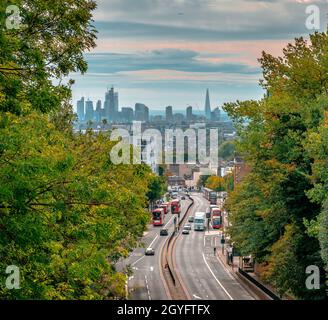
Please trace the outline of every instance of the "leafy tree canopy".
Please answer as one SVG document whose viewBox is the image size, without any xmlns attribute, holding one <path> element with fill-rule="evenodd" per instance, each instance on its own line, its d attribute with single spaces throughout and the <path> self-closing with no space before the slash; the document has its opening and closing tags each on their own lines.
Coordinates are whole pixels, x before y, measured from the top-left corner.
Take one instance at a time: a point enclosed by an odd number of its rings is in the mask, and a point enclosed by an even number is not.
<svg viewBox="0 0 328 320">
<path fill-rule="evenodd" d="M 326 139 L 328 95 L 328 32 L 316 33 L 310 35 L 309 39 L 299 38 L 285 48 L 282 57 L 276 57 L 264 52 L 260 61 L 263 71 L 263 80 L 261 84 L 268 94 L 260 101 L 242 101 L 226 104 L 224 108 L 234 121 L 240 138 L 237 143 L 237 150 L 252 167 L 252 171 L 236 190 L 228 201 L 227 206 L 231 212 L 233 224 L 229 232 L 242 252 L 254 254 L 265 270 L 266 280 L 274 284 L 281 294 L 287 293 L 299 298 L 323 298 L 324 290 L 308 291 L 304 286 L 306 275 L 305 270 L 307 266 L 312 264 L 322 268 L 327 248 L 327 234 L 320 225 L 324 221 L 325 209 L 321 215 L 321 219 L 317 219 L 323 202 L 327 197 L 327 157 L 327 139 Z M 320 230 L 321 258 L 318 237 L 314 236 L 315 223 L 319 223 L 318 230 Z"/>
</svg>

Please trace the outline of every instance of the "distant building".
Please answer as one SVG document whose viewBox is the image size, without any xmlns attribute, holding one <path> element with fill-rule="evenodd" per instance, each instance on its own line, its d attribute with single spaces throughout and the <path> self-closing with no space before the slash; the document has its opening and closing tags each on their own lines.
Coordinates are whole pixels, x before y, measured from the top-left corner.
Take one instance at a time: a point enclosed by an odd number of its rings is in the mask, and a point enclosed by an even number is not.
<svg viewBox="0 0 328 320">
<path fill-rule="evenodd" d="M 220 121 L 221 116 L 221 112 L 219 107 L 218 107 L 212 111 L 211 114 L 211 120 L 214 121 Z"/>
<path fill-rule="evenodd" d="M 248 166 L 246 164 L 240 157 L 236 156 L 234 160 L 234 168 L 233 173 L 234 171 L 234 186 L 236 189 L 236 187 L 251 170 L 252 169 Z"/>
<path fill-rule="evenodd" d="M 112 88 L 106 92 L 105 97 L 104 107 L 105 111 L 105 115 L 106 119 L 112 122 L 116 121 L 118 117 L 118 93 L 116 92 L 114 92 L 114 87 L 110 87 Z"/>
<path fill-rule="evenodd" d="M 166 179 L 168 180 L 168 185 L 171 186 L 178 186 L 185 187 L 186 185 L 185 179 L 181 177 L 177 176 L 170 176 Z"/>
<path fill-rule="evenodd" d="M 81 99 L 77 101 L 77 113 L 78 119 L 80 122 L 84 121 L 85 115 L 85 104 L 84 97 L 81 98 Z"/>
<path fill-rule="evenodd" d="M 121 121 L 127 123 L 131 123 L 134 119 L 134 112 L 132 108 L 128 108 L 129 107 L 125 108 L 122 108 L 121 115 Z"/>
<path fill-rule="evenodd" d="M 163 116 L 159 115 L 155 115 L 157 116 L 153 116 L 151 119 L 151 121 L 156 123 L 161 122 L 165 121 L 164 120 Z"/>
<path fill-rule="evenodd" d="M 168 106 L 167 108 L 166 106 L 166 121 L 170 123 L 174 122 L 173 121 L 173 110 L 172 106 Z"/>
<path fill-rule="evenodd" d="M 156 142 L 154 138 L 151 138 L 150 142 L 139 138 L 141 137 L 130 137 L 132 145 L 141 151 L 141 163 L 145 163 L 146 164 L 151 168 L 154 173 L 158 173 L 158 166 L 156 162 L 157 156 L 155 144 Z"/>
<path fill-rule="evenodd" d="M 149 108 L 145 105 L 140 103 L 136 103 L 135 106 L 135 120 L 138 121 L 145 122 L 149 122 Z"/>
<path fill-rule="evenodd" d="M 114 116 L 115 114 L 116 116 L 119 111 L 119 99 L 118 92 L 114 92 Z"/>
<path fill-rule="evenodd" d="M 186 118 L 187 122 L 191 122 L 193 121 L 193 117 L 192 108 L 190 105 L 186 110 Z"/>
<path fill-rule="evenodd" d="M 185 119 L 183 114 L 179 113 L 175 113 L 177 114 L 174 114 L 173 119 L 174 123 L 177 124 L 181 124 L 184 120 Z"/>
<path fill-rule="evenodd" d="M 92 101 L 88 99 L 86 102 L 85 115 L 85 120 L 86 122 L 91 121 L 95 120 L 94 119 L 94 112 L 93 103 Z"/>
<path fill-rule="evenodd" d="M 94 117 L 96 122 L 101 122 L 102 116 L 102 104 L 101 100 L 98 100 L 96 106 L 95 116 Z"/>
<path fill-rule="evenodd" d="M 205 115 L 207 120 L 211 120 L 211 108 L 210 104 L 209 89 L 207 89 L 206 94 L 205 109 Z"/>
</svg>

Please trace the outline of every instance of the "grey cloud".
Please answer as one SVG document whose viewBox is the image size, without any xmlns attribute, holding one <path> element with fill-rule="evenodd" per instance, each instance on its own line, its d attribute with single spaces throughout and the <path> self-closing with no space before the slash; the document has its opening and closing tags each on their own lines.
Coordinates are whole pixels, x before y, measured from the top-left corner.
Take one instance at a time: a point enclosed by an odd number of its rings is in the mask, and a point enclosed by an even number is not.
<svg viewBox="0 0 328 320">
<path fill-rule="evenodd" d="M 152 24 L 125 22 L 99 22 L 95 24 L 100 33 L 101 37 L 106 38 L 117 38 L 162 39 L 169 39 L 202 40 L 218 41 L 223 40 L 232 40 L 275 39 L 280 39 L 293 38 L 299 35 L 300 28 L 294 25 L 290 28 L 284 28 L 283 22 L 278 25 L 272 26 L 264 25 L 251 27 L 239 30 L 235 30 L 228 28 L 218 30 L 214 30 L 192 27 L 183 27 L 167 26 Z M 308 33 L 303 26 L 301 27 L 303 33 Z"/>
<path fill-rule="evenodd" d="M 162 69 L 189 72 L 219 72 L 230 73 L 251 74 L 255 74 L 260 72 L 259 68 L 254 68 L 243 64 L 225 63 L 205 63 L 207 62 L 197 60 L 198 54 L 197 52 L 185 50 L 176 50 L 171 49 L 167 50 L 158 50 L 137 54 L 117 54 L 113 53 L 99 54 L 85 54 L 86 58 L 89 64 L 89 73 L 114 73 L 130 71 L 151 70 Z"/>
<path fill-rule="evenodd" d="M 307 16 L 304 9 L 311 3 L 299 3 L 288 0 L 235 0 L 230 2 L 214 0 L 186 0 L 182 1 L 172 0 L 111 0 L 110 2 L 101 4 L 102 11 L 109 13 L 102 19 L 97 21 L 96 26 L 100 32 L 100 37 L 115 37 L 142 39 L 160 39 L 213 40 L 276 39 L 291 39 L 298 36 L 307 34 L 311 31 L 306 29 L 305 24 Z M 322 1 L 312 1 L 321 7 L 322 17 L 322 29 L 327 25 L 325 15 L 327 11 L 326 3 Z M 247 6 L 252 2 L 259 3 L 257 9 L 247 10 Z M 267 3 L 260 6 L 260 2 Z"/>
</svg>

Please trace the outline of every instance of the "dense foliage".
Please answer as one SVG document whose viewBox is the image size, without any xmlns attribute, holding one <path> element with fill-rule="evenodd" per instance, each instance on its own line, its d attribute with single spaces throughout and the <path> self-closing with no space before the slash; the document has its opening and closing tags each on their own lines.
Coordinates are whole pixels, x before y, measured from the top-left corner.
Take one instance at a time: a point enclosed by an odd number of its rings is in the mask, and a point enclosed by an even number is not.
<svg viewBox="0 0 328 320">
<path fill-rule="evenodd" d="M 212 176 L 208 177 L 205 183 L 205 187 L 206 187 L 218 192 L 223 191 L 233 191 L 234 187 L 234 177 L 232 173 L 230 173 L 223 177 L 216 176 Z"/>
<path fill-rule="evenodd" d="M 71 299 L 80 298 L 124 297 L 124 276 L 115 272 L 114 264 L 121 257 L 127 256 L 128 252 L 136 245 L 137 238 L 141 236 L 149 219 L 148 213 L 144 210 L 148 183 L 151 179 L 150 170 L 145 166 L 112 165 L 108 157 L 112 144 L 105 135 L 94 135 L 90 132 L 85 135 L 68 135 L 59 131 L 43 116 L 33 114 L 19 118 L 9 115 L 2 115 L 0 130 L 1 157 L 0 162 L 0 257 L 0 267 L 3 271 L 7 265 L 19 265 L 22 278 L 21 290 L 10 290 L 0 289 L 1 296 L 21 298 Z"/>
<path fill-rule="evenodd" d="M 125 298 L 125 276 L 114 269 L 119 258 L 124 257 L 135 247 L 150 218 L 146 210 L 149 185 L 155 194 L 154 177 L 149 167 L 142 165 L 113 165 L 109 155 L 113 145 L 106 133 L 96 135 L 90 131 L 85 134 L 73 133 L 72 126 L 74 116 L 70 102 L 71 93 L 69 81 L 64 85 L 64 78 L 72 71 L 86 72 L 87 65 L 83 58 L 83 51 L 94 47 L 95 31 L 91 23 L 92 12 L 96 2 L 87 0 L 19 0 L 1 2 L 0 51 L 0 271 L 0 297 L 16 299 L 90 299 Z M 4 11 L 8 4 L 15 4 L 20 8 L 21 24 L 20 29 L 6 29 Z M 17 265 L 20 271 L 20 290 L 5 289 L 5 272 L 7 265 Z"/>
<path fill-rule="evenodd" d="M 234 141 L 224 141 L 219 147 L 218 155 L 225 160 L 233 160 L 234 156 L 235 149 L 235 145 Z"/>
<path fill-rule="evenodd" d="M 327 124 L 328 96 L 328 32 L 311 34 L 308 41 L 302 38 L 297 39 L 283 50 L 283 57 L 276 58 L 264 52 L 260 60 L 263 70 L 264 79 L 261 83 L 268 94 L 260 101 L 246 101 L 226 104 L 225 109 L 233 119 L 239 132 L 238 150 L 253 170 L 231 195 L 226 206 L 231 213 L 232 226 L 229 230 L 233 240 L 243 254 L 253 254 L 260 265 L 261 274 L 265 280 L 274 285 L 281 294 L 288 294 L 300 299 L 315 299 L 325 297 L 324 280 L 321 281 L 322 290 L 308 290 L 305 285 L 306 274 L 305 270 L 307 266 L 312 265 L 328 269 L 327 252 L 328 248 L 327 213 L 328 183 L 328 128 Z"/>
</svg>

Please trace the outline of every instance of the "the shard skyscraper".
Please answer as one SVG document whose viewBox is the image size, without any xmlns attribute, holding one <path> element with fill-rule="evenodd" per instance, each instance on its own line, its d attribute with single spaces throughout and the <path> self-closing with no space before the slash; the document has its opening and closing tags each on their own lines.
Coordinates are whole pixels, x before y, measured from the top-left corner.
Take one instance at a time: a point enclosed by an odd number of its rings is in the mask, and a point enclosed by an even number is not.
<svg viewBox="0 0 328 320">
<path fill-rule="evenodd" d="M 206 94 L 205 109 L 205 115 L 207 120 L 211 120 L 211 109 L 210 102 L 209 93 L 209 89 L 207 89 Z"/>
</svg>

